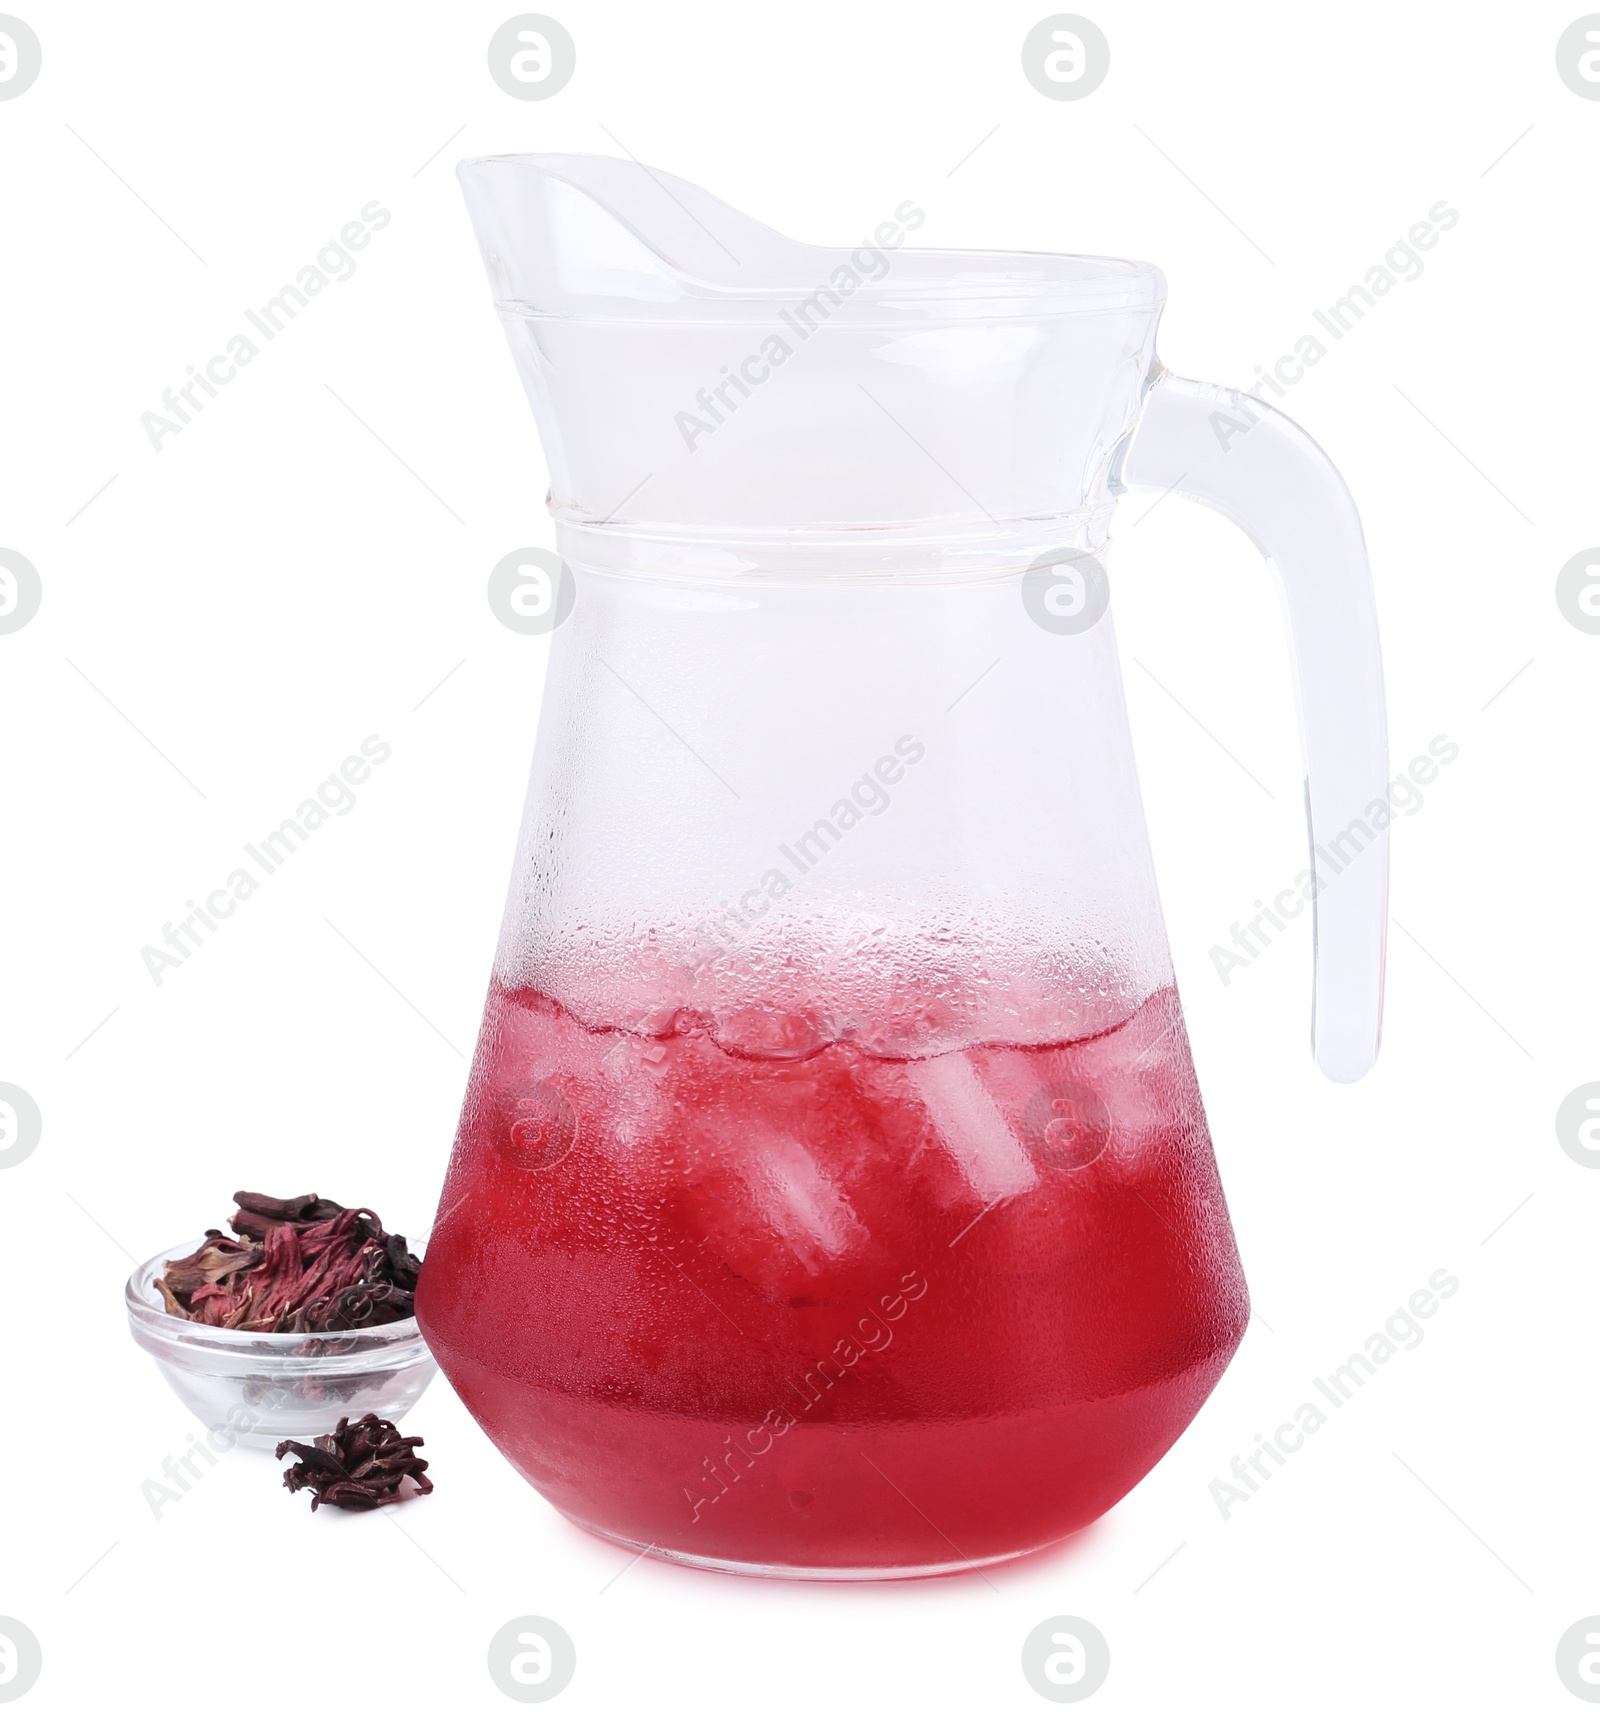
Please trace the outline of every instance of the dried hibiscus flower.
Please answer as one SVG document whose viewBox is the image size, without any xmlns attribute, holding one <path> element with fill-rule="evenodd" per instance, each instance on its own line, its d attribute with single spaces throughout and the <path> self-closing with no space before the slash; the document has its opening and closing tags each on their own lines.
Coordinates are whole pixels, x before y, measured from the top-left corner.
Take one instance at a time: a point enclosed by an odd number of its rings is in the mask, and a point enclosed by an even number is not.
<svg viewBox="0 0 1600 1718">
<path fill-rule="evenodd" d="M 334 1433 L 317 1438 L 312 1445 L 286 1439 L 275 1447 L 278 1460 L 291 1452 L 299 1459 L 283 1475 L 285 1487 L 292 1492 L 308 1487 L 313 1490 L 312 1511 L 324 1504 L 350 1510 L 371 1510 L 400 1500 L 400 1486 L 409 1476 L 419 1494 L 431 1493 L 434 1484 L 425 1476 L 428 1463 L 413 1453 L 425 1441 L 419 1437 L 401 1438 L 395 1425 L 370 1413 L 352 1425 L 348 1418 L 341 1419 Z"/>
<path fill-rule="evenodd" d="M 155 1285 L 172 1315 L 212 1326 L 262 1333 L 325 1332 L 367 1328 L 411 1317 L 420 1262 L 408 1250 L 403 1236 L 387 1234 L 374 1212 L 364 1208 L 347 1208 L 313 1194 L 285 1199 L 238 1191 L 230 1224 L 239 1240 L 210 1229 L 202 1246 L 187 1257 L 168 1261 Z"/>
</svg>

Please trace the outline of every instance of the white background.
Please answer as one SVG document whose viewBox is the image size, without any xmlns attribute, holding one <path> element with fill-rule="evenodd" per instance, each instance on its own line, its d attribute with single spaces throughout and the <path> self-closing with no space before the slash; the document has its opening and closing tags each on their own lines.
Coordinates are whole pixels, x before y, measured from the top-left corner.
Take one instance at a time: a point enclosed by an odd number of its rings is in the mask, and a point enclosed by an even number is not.
<svg viewBox="0 0 1600 1718">
<path fill-rule="evenodd" d="M 1084 101 L 1047 101 L 1022 78 L 1018 50 L 1041 5 L 551 3 L 577 42 L 577 75 L 550 101 L 513 101 L 487 75 L 484 48 L 509 6 L 24 4 L 45 51 L 37 85 L 0 109 L 5 380 L 3 541 L 38 566 L 44 606 L 0 647 L 5 879 L 0 1077 L 30 1090 L 45 1115 L 39 1150 L 0 1177 L 0 1606 L 43 1640 L 45 1674 L 19 1711 L 509 1711 L 484 1669 L 489 1637 L 514 1615 L 549 1614 L 577 1640 L 578 1670 L 559 1711 L 1044 1711 L 1018 1668 L 1022 1639 L 1048 1615 L 1086 1615 L 1112 1645 L 1095 1712 L 1566 1712 L 1554 1645 L 1574 1620 L 1597 1612 L 1593 1248 L 1600 1180 L 1557 1147 L 1556 1104 L 1595 1077 L 1594 722 L 1599 641 L 1563 620 L 1553 596 L 1559 566 L 1595 540 L 1594 190 L 1600 111 L 1558 81 L 1553 50 L 1576 9 L 1084 3 L 1111 42 L 1111 75 Z M 908 196 L 928 211 L 920 242 L 1148 256 L 1169 275 L 1161 354 L 1180 373 L 1246 385 L 1441 198 L 1461 221 L 1285 401 L 1344 471 L 1365 520 L 1381 614 L 1396 765 L 1444 733 L 1461 752 L 1396 831 L 1387 1031 L 1378 1071 L 1353 1089 L 1323 1082 L 1308 1056 L 1307 922 L 1223 987 L 1207 951 L 1304 865 L 1299 769 L 1279 617 L 1265 568 L 1237 530 L 1179 500 L 1127 499 L 1114 537 L 1113 593 L 1156 862 L 1201 1081 L 1258 1320 L 1210 1403 L 1154 1475 L 1075 1543 L 990 1575 L 862 1589 L 760 1583 L 637 1563 L 565 1524 L 496 1454 L 440 1380 L 413 1415 L 440 1489 L 398 1512 L 313 1518 L 263 1456 L 232 1454 L 157 1521 L 139 1491 L 195 1425 L 128 1337 L 118 1297 L 130 1263 L 223 1218 L 233 1187 L 316 1188 L 425 1230 L 445 1163 L 503 902 L 547 646 L 501 627 L 484 600 L 489 567 L 519 544 L 551 544 L 541 454 L 495 318 L 451 167 L 466 153 L 626 149 L 804 240 L 852 243 Z M 138 952 L 372 732 L 395 748 L 360 796 L 158 989 Z M 1259 1495 L 1224 1522 L 1207 1488 L 1440 1266 L 1461 1292 Z M 158 455 L 138 421 L 373 198 L 394 218 L 335 284 Z"/>
</svg>

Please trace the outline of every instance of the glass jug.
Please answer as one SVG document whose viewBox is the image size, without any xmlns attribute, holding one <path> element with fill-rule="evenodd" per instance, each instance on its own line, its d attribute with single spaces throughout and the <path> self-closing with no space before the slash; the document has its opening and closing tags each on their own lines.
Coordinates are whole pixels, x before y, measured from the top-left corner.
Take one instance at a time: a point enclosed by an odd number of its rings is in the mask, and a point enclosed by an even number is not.
<svg viewBox="0 0 1600 1718">
<path fill-rule="evenodd" d="M 1375 619 L 1360 524 L 1344 484 L 1308 436 L 1256 397 L 1172 377 L 1153 352 L 1164 278 L 1147 263 L 907 248 L 922 212 L 904 203 L 852 251 L 793 244 L 685 182 L 635 163 L 577 155 L 469 160 L 460 171 L 497 304 L 544 441 L 562 573 L 528 568 L 524 608 L 554 626 L 531 784 L 482 1031 L 417 1301 L 424 1333 L 462 1399 L 515 1467 L 575 1523 L 658 1556 L 726 1570 L 831 1579 L 923 1575 L 1006 1560 L 1063 1538 L 1109 1508 L 1157 1462 L 1197 1412 L 1241 1339 L 1249 1308 L 1177 999 L 1140 802 L 1103 569 L 1115 498 L 1129 485 L 1182 492 L 1234 518 L 1277 569 L 1294 653 L 1316 897 L 1314 1054 L 1332 1079 L 1359 1079 L 1378 1050 L 1386 905 L 1384 707 Z"/>
</svg>

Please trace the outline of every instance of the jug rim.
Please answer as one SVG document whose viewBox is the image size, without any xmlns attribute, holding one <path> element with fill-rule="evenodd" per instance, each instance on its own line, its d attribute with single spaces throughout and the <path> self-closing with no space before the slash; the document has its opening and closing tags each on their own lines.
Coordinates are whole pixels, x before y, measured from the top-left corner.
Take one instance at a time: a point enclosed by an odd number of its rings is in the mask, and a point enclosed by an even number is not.
<svg viewBox="0 0 1600 1718">
<path fill-rule="evenodd" d="M 521 318 L 595 322 L 715 322 L 724 309 L 730 321 L 748 321 L 765 314 L 775 316 L 796 298 L 829 289 L 830 272 L 869 252 L 893 261 L 878 278 L 858 279 L 846 295 L 838 320 L 953 320 L 1159 311 L 1166 301 L 1166 280 L 1158 265 L 1138 258 L 1040 250 L 919 246 L 868 237 L 855 246 L 824 246 L 788 240 L 766 229 L 779 246 L 768 258 L 783 265 L 775 279 L 717 279 L 666 255 L 617 208 L 607 211 L 654 253 L 677 287 L 677 296 L 638 298 L 627 292 L 578 291 L 554 309 L 515 293 L 494 295 L 498 310 Z M 563 184 L 592 197 L 578 166 L 611 159 L 573 153 L 503 152 L 463 158 L 455 165 L 458 178 L 468 190 L 489 170 L 509 168 Z M 663 181 L 674 177 L 636 164 L 669 198 L 679 201 Z"/>
</svg>

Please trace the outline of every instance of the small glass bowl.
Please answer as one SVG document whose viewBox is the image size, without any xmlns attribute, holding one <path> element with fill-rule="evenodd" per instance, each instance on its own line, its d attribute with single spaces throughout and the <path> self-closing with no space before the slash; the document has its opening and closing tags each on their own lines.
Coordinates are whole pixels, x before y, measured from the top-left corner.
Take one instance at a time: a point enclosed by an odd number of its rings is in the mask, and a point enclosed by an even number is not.
<svg viewBox="0 0 1600 1718">
<path fill-rule="evenodd" d="M 204 1424 L 242 1446 L 269 1449 L 285 1438 L 306 1442 L 334 1430 L 341 1417 L 356 1419 L 370 1412 L 397 1422 L 416 1402 L 438 1371 L 414 1318 L 346 1332 L 267 1334 L 211 1327 L 170 1314 L 155 1283 L 169 1260 L 187 1257 L 204 1243 L 201 1237 L 168 1248 L 136 1269 L 127 1281 L 126 1306 L 134 1340 L 151 1355 L 176 1395 Z M 420 1258 L 424 1247 L 412 1240 L 409 1248 Z"/>
</svg>

